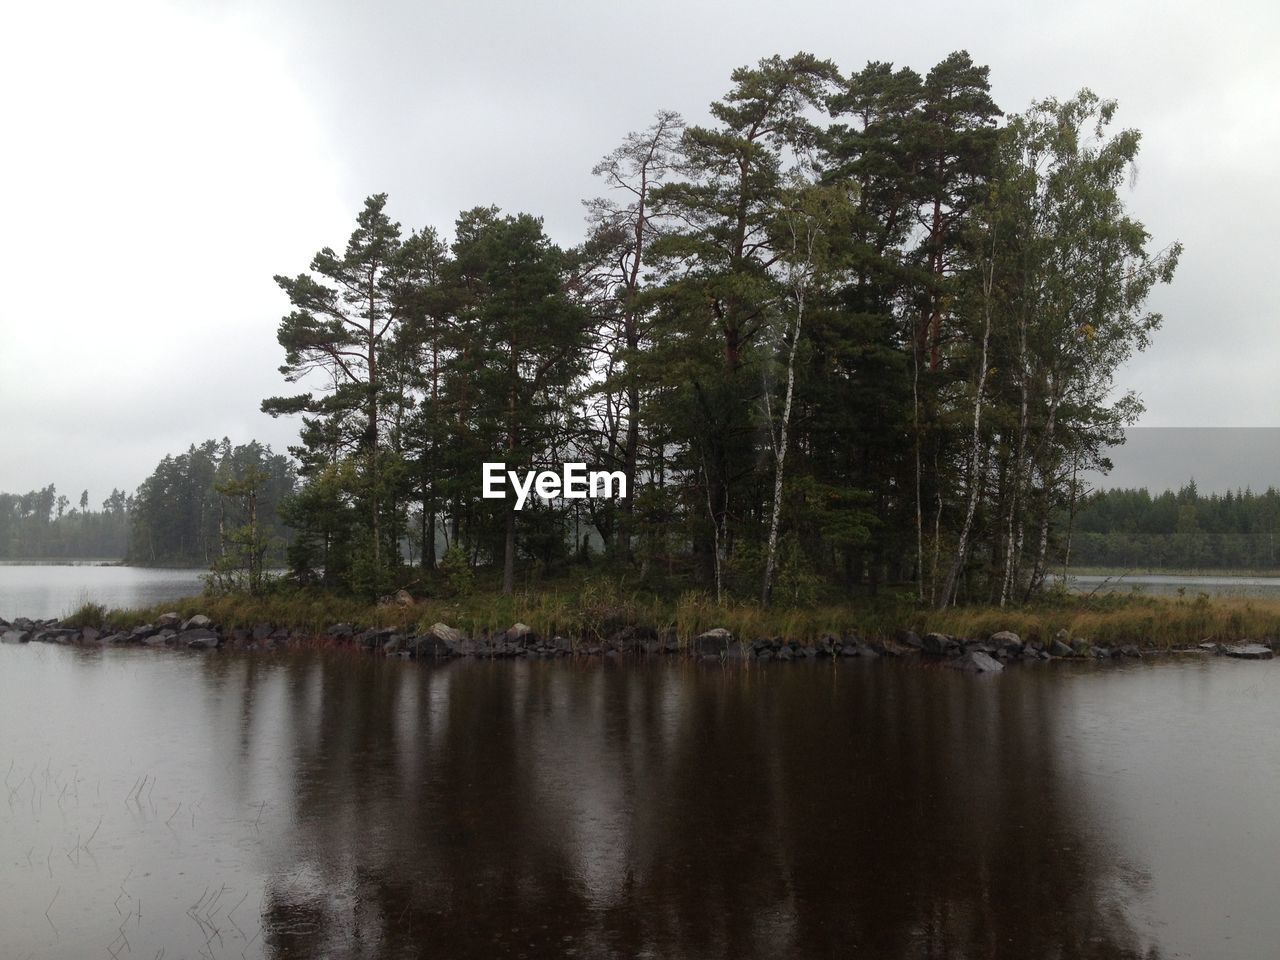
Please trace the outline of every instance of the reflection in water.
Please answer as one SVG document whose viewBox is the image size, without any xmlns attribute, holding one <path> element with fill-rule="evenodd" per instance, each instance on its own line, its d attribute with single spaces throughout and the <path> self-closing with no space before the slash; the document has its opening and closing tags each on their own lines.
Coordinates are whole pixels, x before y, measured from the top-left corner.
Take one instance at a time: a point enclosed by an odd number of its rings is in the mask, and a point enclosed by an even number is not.
<svg viewBox="0 0 1280 960">
<path fill-rule="evenodd" d="M 403 957 L 601 956 L 696 957 L 1158 957 L 1172 950 L 1160 903 L 1161 879 L 1125 841 L 1121 798 L 1108 782 L 1144 782 L 1111 726 L 1098 730 L 1091 691 L 1107 689 L 1113 703 L 1164 695 L 1194 670 L 1238 684 L 1232 664 L 1178 664 L 1113 671 L 1027 666 L 990 679 L 889 662 L 721 670 L 682 664 L 455 663 L 436 669 L 345 655 L 193 656 L 8 649 L 0 657 L 0 719 L 18 738 L 0 860 L 0 929 L 13 939 L 5 956 L 100 954 L 121 923 L 134 956 Z M 41 862 L 46 845 L 65 849 L 101 819 L 95 866 Z M 1234 926 L 1225 956 L 1254 956 L 1267 918 Z M 121 799 L 146 768 L 156 780 L 138 802 Z M 54 888 L 76 908 L 42 914 Z M 59 821 L 52 793 L 75 783 L 78 804 L 63 794 Z"/>
</svg>

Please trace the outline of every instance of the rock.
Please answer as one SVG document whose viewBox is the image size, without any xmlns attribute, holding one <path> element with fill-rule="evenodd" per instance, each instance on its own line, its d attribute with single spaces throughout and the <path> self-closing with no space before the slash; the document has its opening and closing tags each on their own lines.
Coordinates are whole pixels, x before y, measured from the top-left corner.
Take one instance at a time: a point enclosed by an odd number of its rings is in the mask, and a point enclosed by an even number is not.
<svg viewBox="0 0 1280 960">
<path fill-rule="evenodd" d="M 1055 657 L 1069 657 L 1075 655 L 1075 651 L 1062 640 L 1055 638 L 1051 644 L 1048 652 Z"/>
<path fill-rule="evenodd" d="M 380 597 L 376 604 L 381 607 L 408 607 L 413 606 L 416 602 L 410 593 L 404 589 L 400 589 L 393 594 Z"/>
<path fill-rule="evenodd" d="M 392 634 L 382 645 L 382 652 L 387 655 L 392 655 L 400 651 L 404 643 L 404 637 L 399 634 Z"/>
<path fill-rule="evenodd" d="M 98 629 L 91 627 L 83 627 L 80 632 L 80 642 L 85 643 L 97 643 L 101 635 Z"/>
<path fill-rule="evenodd" d="M 897 636 L 897 642 L 902 645 L 917 650 L 923 650 L 923 641 L 915 632 L 908 630 L 900 630 Z"/>
<path fill-rule="evenodd" d="M 977 673 L 984 672 L 1001 672 L 1004 668 L 1002 664 L 987 654 L 977 651 L 969 651 L 960 656 L 947 660 L 944 666 L 960 671 Z"/>
<path fill-rule="evenodd" d="M 1254 660 L 1263 660 L 1272 659 L 1274 655 L 1271 649 L 1259 643 L 1244 642 L 1236 644 L 1222 644 L 1220 650 L 1224 655 L 1235 658 Z"/>
<path fill-rule="evenodd" d="M 177 628 L 181 621 L 180 615 L 176 612 L 168 612 L 160 616 L 156 621 L 157 628 Z"/>
<path fill-rule="evenodd" d="M 783 645 L 778 651 L 775 658 L 782 661 L 789 661 L 793 659 L 793 653 L 791 649 L 788 645 Z"/>
<path fill-rule="evenodd" d="M 212 621 L 206 616 L 198 614 L 185 621 L 181 626 L 181 631 L 184 632 L 193 629 L 209 629 L 212 625 Z"/>
<path fill-rule="evenodd" d="M 417 659 L 447 659 L 455 655 L 457 642 L 449 643 L 429 631 L 423 635 L 409 638 L 405 643 L 405 651 Z"/>
<path fill-rule="evenodd" d="M 206 628 L 199 627 L 191 629 L 185 629 L 176 635 L 174 642 L 180 646 L 185 646 L 192 649 L 215 649 L 221 644 L 221 637 L 215 632 Z"/>
<path fill-rule="evenodd" d="M 130 633 L 130 637 L 135 640 L 142 641 L 156 632 L 157 628 L 151 624 L 145 624 L 133 627 Z"/>
<path fill-rule="evenodd" d="M 1206 640 L 1198 644 L 1198 649 L 1206 652 L 1215 653 L 1220 652 L 1220 646 L 1216 641 Z"/>
<path fill-rule="evenodd" d="M 463 638 L 461 631 L 455 628 L 449 626 L 441 622 L 436 622 L 428 629 L 427 634 L 433 638 L 445 644 L 459 644 Z"/>
<path fill-rule="evenodd" d="M 325 635 L 338 639 L 346 639 L 351 637 L 355 634 L 355 629 L 351 624 L 345 623 L 339 623 L 331 626 L 325 630 Z"/>
<path fill-rule="evenodd" d="M 1004 630 L 993 633 L 989 638 L 989 642 L 998 648 L 1008 646 L 1014 646 L 1021 647 L 1023 642 L 1019 635 L 1013 631 Z"/>
<path fill-rule="evenodd" d="M 1015 632 L 1004 630 L 992 634 L 987 642 L 997 650 L 1007 656 L 1013 656 L 1022 651 L 1024 645 L 1020 636 Z"/>
<path fill-rule="evenodd" d="M 260 623 L 253 626 L 251 633 L 252 641 L 260 643 L 271 637 L 273 629 L 270 624 Z"/>
<path fill-rule="evenodd" d="M 505 631 L 504 638 L 508 643 L 531 643 L 536 642 L 537 636 L 535 632 L 527 625 L 518 621 Z"/>
<path fill-rule="evenodd" d="M 724 654 L 733 638 L 731 632 L 724 628 L 713 628 L 696 637 L 693 642 L 693 651 L 699 655 L 707 655 L 720 656 Z"/>
<path fill-rule="evenodd" d="M 1071 648 L 1074 654 L 1078 656 L 1089 656 L 1091 646 L 1088 639 L 1078 638 L 1071 643 Z"/>
<path fill-rule="evenodd" d="M 17 644 L 29 642 L 30 636 L 29 632 L 25 630 L 8 629 L 0 637 L 0 643 Z"/>
<path fill-rule="evenodd" d="M 885 639 L 872 639 L 863 645 L 878 655 L 888 657 L 902 657 L 914 655 L 920 652 L 918 648 Z"/>
<path fill-rule="evenodd" d="M 1122 645 L 1118 650 L 1118 655 L 1125 657 L 1136 658 L 1140 658 L 1142 654 L 1138 647 L 1133 644 Z"/>
<path fill-rule="evenodd" d="M 960 644 L 953 638 L 945 634 L 934 632 L 929 632 L 922 638 L 922 648 L 925 653 L 936 656 L 952 656 L 959 652 L 961 648 Z"/>
<path fill-rule="evenodd" d="M 145 638 L 143 642 L 147 645 L 153 646 L 166 645 L 174 642 L 176 635 L 174 630 L 166 628 L 159 631 Z"/>
<path fill-rule="evenodd" d="M 391 628 L 379 628 L 366 630 L 355 638 L 357 643 L 363 647 L 370 650 L 379 646 L 389 638 L 395 631 Z"/>
</svg>

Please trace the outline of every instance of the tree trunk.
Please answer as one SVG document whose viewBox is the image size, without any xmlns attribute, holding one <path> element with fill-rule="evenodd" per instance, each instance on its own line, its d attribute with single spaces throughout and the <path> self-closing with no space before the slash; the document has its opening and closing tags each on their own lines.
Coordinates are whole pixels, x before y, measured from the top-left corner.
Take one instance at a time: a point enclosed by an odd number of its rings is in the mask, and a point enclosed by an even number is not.
<svg viewBox="0 0 1280 960">
<path fill-rule="evenodd" d="M 993 288 L 994 248 L 991 261 L 984 279 L 984 329 L 981 354 L 981 365 L 977 381 L 974 405 L 973 426 L 969 459 L 969 495 L 966 513 L 957 544 L 956 554 L 946 581 L 939 605 L 945 607 L 953 602 L 957 582 L 965 563 L 969 537 L 971 532 L 981 487 L 979 476 L 980 426 L 988 362 L 988 350 L 991 330 L 992 314 L 991 298 Z"/>
<path fill-rule="evenodd" d="M 787 451 L 789 422 L 792 408 L 795 376 L 795 363 L 805 304 L 804 292 L 801 288 L 797 293 L 797 317 L 789 353 L 787 369 L 787 385 L 778 441 L 775 447 L 775 471 L 772 512 L 768 542 L 766 566 L 762 591 L 762 605 L 767 607 L 771 600 L 777 543 L 782 503 L 784 463 Z"/>
</svg>

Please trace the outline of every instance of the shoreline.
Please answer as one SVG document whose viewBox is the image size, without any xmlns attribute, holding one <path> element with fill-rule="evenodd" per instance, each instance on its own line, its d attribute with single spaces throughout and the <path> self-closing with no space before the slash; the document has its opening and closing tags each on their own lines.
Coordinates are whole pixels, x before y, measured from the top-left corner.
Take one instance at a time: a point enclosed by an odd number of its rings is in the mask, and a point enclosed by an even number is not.
<svg viewBox="0 0 1280 960">
<path fill-rule="evenodd" d="M 0 641 L 7 644 L 48 643 L 86 647 L 147 647 L 164 649 L 270 651 L 297 649 L 350 649 L 368 654 L 412 660 L 667 657 L 700 662 L 733 663 L 798 662 L 820 659 L 917 658 L 972 673 L 994 673 L 1013 663 L 1059 660 L 1108 661 L 1185 653 L 1255 660 L 1272 659 L 1280 644 L 1276 637 L 1208 637 L 1197 642 L 1157 644 L 1154 640 L 1098 643 L 1060 628 L 1052 638 L 1024 636 L 1006 627 L 988 632 L 920 632 L 904 626 L 891 631 L 828 631 L 808 640 L 782 636 L 750 637 L 720 625 L 682 636 L 678 630 L 631 624 L 594 636 L 540 632 L 519 620 L 504 628 L 466 632 L 441 620 L 415 627 L 342 621 L 320 628 L 263 621 L 248 625 L 227 625 L 201 612 L 185 613 L 175 609 L 144 618 L 87 606 L 69 617 L 35 620 L 17 616 L 11 623 L 0 617 Z M 183 604 L 199 606 L 198 597 Z"/>
</svg>

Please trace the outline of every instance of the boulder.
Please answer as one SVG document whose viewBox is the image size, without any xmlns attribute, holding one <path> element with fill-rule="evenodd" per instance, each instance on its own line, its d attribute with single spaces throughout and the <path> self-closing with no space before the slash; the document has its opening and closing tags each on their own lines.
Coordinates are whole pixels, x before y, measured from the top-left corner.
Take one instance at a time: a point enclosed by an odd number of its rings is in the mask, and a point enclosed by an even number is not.
<svg viewBox="0 0 1280 960">
<path fill-rule="evenodd" d="M 80 632 L 80 642 L 85 643 L 97 643 L 101 635 L 98 629 L 91 627 L 83 627 Z"/>
<path fill-rule="evenodd" d="M 1219 648 L 1224 655 L 1235 658 L 1254 660 L 1263 660 L 1272 659 L 1274 655 L 1271 649 L 1259 643 L 1246 642 L 1235 644 L 1224 644 Z"/>
<path fill-rule="evenodd" d="M 146 637 L 143 641 L 146 645 L 156 646 L 163 645 L 167 645 L 173 643 L 177 634 L 171 629 L 167 628 L 161 630 Z"/>
<path fill-rule="evenodd" d="M 1048 652 L 1055 657 L 1069 657 L 1075 655 L 1075 651 L 1063 641 L 1055 638 L 1051 644 Z"/>
<path fill-rule="evenodd" d="M 1199 650 L 1211 653 L 1215 653 L 1219 652 L 1219 645 L 1216 641 L 1206 640 L 1198 644 L 1198 648 Z"/>
<path fill-rule="evenodd" d="M 923 650 L 923 641 L 914 631 L 908 630 L 900 630 L 897 636 L 897 642 L 902 645 L 917 650 Z"/>
<path fill-rule="evenodd" d="M 719 656 L 724 655 L 733 638 L 729 630 L 722 628 L 713 628 L 696 637 L 693 642 L 693 653 L 704 656 Z"/>
<path fill-rule="evenodd" d="M 413 606 L 416 602 L 412 595 L 406 589 L 399 589 L 395 593 L 381 597 L 377 600 L 377 605 L 383 607 L 408 607 Z"/>
<path fill-rule="evenodd" d="M 944 666 L 953 669 L 965 672 L 979 673 L 988 672 L 1001 672 L 1004 668 L 1002 663 L 985 653 L 978 651 L 969 651 L 957 657 L 947 660 Z"/>
<path fill-rule="evenodd" d="M 16 644 L 29 642 L 30 636 L 29 631 L 10 628 L 0 635 L 0 643 Z"/>
<path fill-rule="evenodd" d="M 221 644 L 221 638 L 215 631 L 202 627 L 189 629 L 185 629 L 175 636 L 174 641 L 177 645 L 187 647 L 191 649 L 215 649 Z"/>
<path fill-rule="evenodd" d="M 155 624 L 158 628 L 177 628 L 181 622 L 180 614 L 176 612 L 170 612 L 162 614 L 156 621 Z"/>
<path fill-rule="evenodd" d="M 427 635 L 440 642 L 447 645 L 453 645 L 460 644 L 463 638 L 461 631 L 455 628 L 449 626 L 441 622 L 436 622 L 427 630 Z"/>
<path fill-rule="evenodd" d="M 405 642 L 405 649 L 416 659 L 446 659 L 456 654 L 455 644 L 451 644 L 430 632 L 420 636 L 411 638 Z"/>
<path fill-rule="evenodd" d="M 206 616 L 201 614 L 197 614 L 184 622 L 180 627 L 183 632 L 194 629 L 209 629 L 212 625 L 212 621 Z"/>
<path fill-rule="evenodd" d="M 1014 648 L 1020 651 L 1023 646 L 1023 642 L 1019 635 L 1013 631 L 1004 630 L 993 633 L 989 638 L 989 643 L 998 650 L 1002 650 L 1008 648 Z"/>
<path fill-rule="evenodd" d="M 1088 656 L 1090 653 L 1091 646 L 1088 640 L 1083 638 L 1078 638 L 1071 642 L 1071 648 L 1074 654 L 1078 656 Z"/>
<path fill-rule="evenodd" d="M 531 643 L 536 641 L 536 633 L 527 625 L 518 621 L 505 631 L 503 638 L 509 643 Z"/>
<path fill-rule="evenodd" d="M 1123 657 L 1140 658 L 1142 654 L 1138 647 L 1133 644 L 1122 645 L 1118 650 L 1118 654 Z"/>
<path fill-rule="evenodd" d="M 325 635 L 338 639 L 347 639 L 353 636 L 355 632 L 354 628 L 351 624 L 345 623 L 340 623 L 329 626 L 325 631 Z"/>
<path fill-rule="evenodd" d="M 952 656 L 960 652 L 961 646 L 955 639 L 945 634 L 934 632 L 929 632 L 922 638 L 922 647 L 925 653 L 936 656 Z"/>
</svg>

